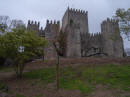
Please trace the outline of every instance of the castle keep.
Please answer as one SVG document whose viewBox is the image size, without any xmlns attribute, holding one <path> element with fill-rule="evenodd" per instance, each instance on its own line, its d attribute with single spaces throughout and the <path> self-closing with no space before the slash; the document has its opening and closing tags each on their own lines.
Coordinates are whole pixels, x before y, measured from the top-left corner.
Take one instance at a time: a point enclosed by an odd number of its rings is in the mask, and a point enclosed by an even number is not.
<svg viewBox="0 0 130 97">
<path fill-rule="evenodd" d="M 52 44 L 52 41 L 55 40 L 61 31 L 64 33 L 65 41 L 65 46 L 63 52 L 62 52 L 64 57 L 72 57 L 70 58 L 79 57 L 85 57 L 96 56 L 115 57 L 123 57 L 124 53 L 123 41 L 121 35 L 120 37 L 120 33 L 118 21 L 111 19 L 109 19 L 109 18 L 101 23 L 101 32 L 100 32 L 93 34 L 89 33 L 88 20 L 88 13 L 89 12 L 75 9 L 70 9 L 68 8 L 65 13 L 62 19 L 62 25 L 60 29 L 60 22 L 58 21 L 51 21 L 47 20 L 46 26 L 44 30 L 39 28 L 40 24 L 36 22 L 30 21 L 28 21 L 28 26 L 26 27 L 30 30 L 32 30 L 36 31 L 39 36 L 44 37 L 45 37 L 46 40 L 48 40 L 48 45 L 45 49 L 45 59 L 54 59 L 56 56 L 56 52 Z"/>
</svg>

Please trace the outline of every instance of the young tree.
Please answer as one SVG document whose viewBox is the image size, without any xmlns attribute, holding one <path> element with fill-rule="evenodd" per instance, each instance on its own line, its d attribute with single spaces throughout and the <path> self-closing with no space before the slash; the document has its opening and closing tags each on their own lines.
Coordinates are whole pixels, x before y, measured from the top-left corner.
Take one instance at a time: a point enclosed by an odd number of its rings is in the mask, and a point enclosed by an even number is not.
<svg viewBox="0 0 130 97">
<path fill-rule="evenodd" d="M 128 10 L 122 9 L 117 9 L 116 14 L 114 17 L 114 18 L 119 20 L 120 26 L 120 28 L 121 32 L 127 36 L 128 40 L 130 40 L 129 37 L 130 39 L 130 7 Z"/>
<path fill-rule="evenodd" d="M 57 39 L 57 41 L 59 45 L 59 49 L 60 53 L 59 52 L 60 56 L 63 56 L 65 53 L 66 40 L 65 33 L 61 31 L 60 31 L 59 35 Z"/>
<path fill-rule="evenodd" d="M 14 65 L 17 76 L 17 77 L 21 78 L 22 76 L 23 71 L 26 63 L 30 60 L 43 55 L 43 49 L 46 43 L 45 39 L 41 37 L 37 36 L 38 35 L 34 32 L 27 30 L 23 28 L 19 29 L 15 29 L 10 32 L 9 32 L 4 35 L 0 36 L 0 56 L 2 56 L 2 57 L 11 59 L 13 61 L 13 65 Z M 20 53 L 18 50 L 20 46 L 24 47 L 24 52 Z"/>
<path fill-rule="evenodd" d="M 60 78 L 59 73 L 60 72 L 59 69 L 60 71 L 59 63 L 60 58 L 59 60 L 60 57 L 60 54 L 59 45 L 57 41 L 53 41 L 53 45 L 55 48 L 57 55 L 57 56 L 56 60 L 57 58 L 56 63 L 56 87 L 58 91 L 59 89 L 59 76 Z"/>
<path fill-rule="evenodd" d="M 64 32 L 63 34 L 61 30 L 60 32 L 55 38 L 52 42 L 54 47 L 57 54 L 56 63 L 56 87 L 58 91 L 59 89 L 59 83 L 60 73 L 59 75 L 60 71 L 60 65 L 59 67 L 60 61 L 60 56 L 63 56 L 63 54 L 65 43 L 65 39 Z"/>
</svg>

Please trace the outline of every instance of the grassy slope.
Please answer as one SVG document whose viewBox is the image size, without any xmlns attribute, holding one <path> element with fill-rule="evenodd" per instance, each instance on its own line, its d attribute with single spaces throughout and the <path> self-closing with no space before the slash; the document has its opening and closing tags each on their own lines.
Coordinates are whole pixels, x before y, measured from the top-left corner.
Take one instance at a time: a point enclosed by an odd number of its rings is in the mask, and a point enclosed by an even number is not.
<svg viewBox="0 0 130 97">
<path fill-rule="evenodd" d="M 73 67 L 66 67 L 62 69 L 61 68 L 60 82 L 60 86 L 61 88 L 74 90 L 77 89 L 81 91 L 82 93 L 86 94 L 90 93 L 94 89 L 97 84 L 103 84 L 107 85 L 111 88 L 120 88 L 121 90 L 130 91 L 130 65 L 123 65 L 119 66 L 111 65 L 105 65 L 103 66 L 87 66 Z M 24 77 L 30 79 L 39 79 L 42 84 L 45 84 L 55 82 L 55 77 L 56 73 L 55 68 L 50 68 L 46 69 L 42 69 L 24 73 Z"/>
</svg>

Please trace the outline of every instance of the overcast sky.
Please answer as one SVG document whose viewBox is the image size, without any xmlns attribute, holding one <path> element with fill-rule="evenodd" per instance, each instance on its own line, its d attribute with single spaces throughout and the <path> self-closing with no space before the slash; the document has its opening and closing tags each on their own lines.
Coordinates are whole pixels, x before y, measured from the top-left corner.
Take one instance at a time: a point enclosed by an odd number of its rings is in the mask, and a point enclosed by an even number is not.
<svg viewBox="0 0 130 97">
<path fill-rule="evenodd" d="M 110 18 L 114 15 L 117 8 L 123 8 L 127 9 L 130 8 L 130 0 L 0 0 L 0 15 L 7 15 L 12 19 L 20 19 L 27 23 L 27 20 L 33 20 L 40 21 L 42 26 L 45 26 L 46 22 L 47 19 L 54 20 L 61 20 L 68 6 L 74 8 L 80 9 L 88 11 L 89 17 L 89 30 L 91 33 L 100 32 L 100 26 L 101 22 L 107 18 L 107 17 L 111 17 Z M 125 47 L 130 47 L 126 41 L 125 43 Z"/>
</svg>

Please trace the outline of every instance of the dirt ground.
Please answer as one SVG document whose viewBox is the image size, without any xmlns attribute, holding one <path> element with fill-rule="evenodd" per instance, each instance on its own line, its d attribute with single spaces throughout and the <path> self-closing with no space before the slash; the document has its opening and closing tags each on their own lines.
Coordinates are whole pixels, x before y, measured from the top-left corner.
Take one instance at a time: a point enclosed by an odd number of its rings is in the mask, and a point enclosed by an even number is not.
<svg viewBox="0 0 130 97">
<path fill-rule="evenodd" d="M 18 80 L 14 75 L 14 72 L 0 72 L 0 81 L 8 83 L 9 90 L 17 91 L 15 92 L 17 93 L 7 97 L 16 97 L 14 96 L 18 93 L 24 94 L 27 97 L 84 97 L 85 96 L 83 95 L 81 94 L 79 90 L 67 90 L 61 89 L 58 91 L 56 91 L 54 82 L 46 86 L 37 85 L 33 85 L 31 84 L 37 80 L 31 80 L 31 81 L 27 79 Z M 61 68 L 67 66 L 72 66 L 87 65 L 91 65 L 89 66 L 95 65 L 99 65 L 112 64 L 121 65 L 130 64 L 130 58 L 83 58 L 71 59 L 67 59 L 61 58 L 60 61 L 60 66 Z M 94 91 L 94 92 L 89 95 L 86 95 L 85 97 L 124 97 L 128 97 L 130 96 L 125 96 L 128 94 L 130 94 L 130 93 L 125 93 L 126 95 L 120 95 L 121 91 L 115 90 L 107 89 L 107 86 L 97 85 L 95 90 Z M 35 60 L 35 61 L 28 63 L 25 69 L 25 72 L 29 72 L 33 70 L 44 68 L 47 68 L 55 66 L 56 62 L 55 60 L 47 61 L 43 62 L 42 60 Z"/>
<path fill-rule="evenodd" d="M 18 97 L 22 97 L 26 96 L 24 97 L 130 97 L 126 95 L 130 95 L 130 93 L 129 92 L 121 93 L 121 91 L 117 89 L 118 90 L 114 89 L 110 89 L 106 86 L 101 85 L 97 85 L 95 89 L 91 94 L 87 95 L 86 96 L 82 94 L 79 90 L 69 90 L 59 89 L 59 91 L 56 90 L 55 85 L 54 83 L 48 84 L 46 87 L 38 85 L 32 86 L 30 83 L 29 85 L 30 81 L 23 79 L 22 80 L 18 80 L 8 81 L 9 87 L 8 85 L 10 91 L 11 90 L 15 91 L 16 92 L 12 94 L 14 95 L 11 94 L 11 96 L 6 96 L 9 97 L 16 97 L 17 94 L 24 94 L 24 96 L 19 96 L 17 96 Z M 33 83 L 33 80 L 32 81 Z"/>
<path fill-rule="evenodd" d="M 89 66 L 96 65 L 101 65 L 112 64 L 119 65 L 124 64 L 128 64 L 130 63 L 130 59 L 129 57 L 127 58 L 61 58 L 60 61 L 60 67 L 68 66 L 72 66 L 87 65 L 91 65 Z M 29 70 L 37 69 L 41 68 L 45 68 L 53 66 L 55 66 L 56 62 L 55 60 L 48 61 L 47 59 L 45 62 L 44 62 L 40 60 L 36 60 L 32 62 L 27 64 L 27 65 L 26 69 Z"/>
</svg>

